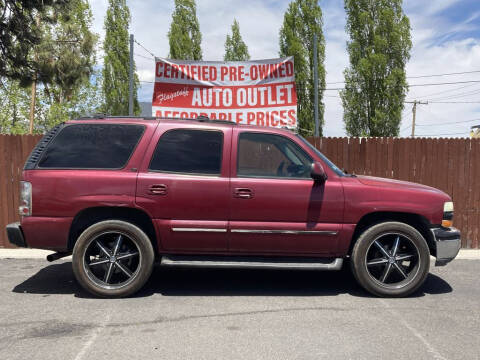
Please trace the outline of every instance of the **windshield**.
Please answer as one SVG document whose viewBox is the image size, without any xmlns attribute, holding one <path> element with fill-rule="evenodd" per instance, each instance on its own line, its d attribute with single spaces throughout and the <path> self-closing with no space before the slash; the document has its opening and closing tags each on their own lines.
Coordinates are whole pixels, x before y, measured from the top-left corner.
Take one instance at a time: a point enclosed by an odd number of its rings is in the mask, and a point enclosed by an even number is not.
<svg viewBox="0 0 480 360">
<path fill-rule="evenodd" d="M 309 142 L 299 134 L 295 135 L 305 144 L 311 149 L 339 176 L 345 176 L 345 173 L 332 162 Z"/>
</svg>

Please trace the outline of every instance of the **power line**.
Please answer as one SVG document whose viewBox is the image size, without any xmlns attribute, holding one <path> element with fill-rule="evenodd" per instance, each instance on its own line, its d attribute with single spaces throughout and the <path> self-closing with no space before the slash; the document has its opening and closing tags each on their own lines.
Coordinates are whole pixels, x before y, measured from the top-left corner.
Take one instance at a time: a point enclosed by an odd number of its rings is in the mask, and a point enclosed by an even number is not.
<svg viewBox="0 0 480 360">
<path fill-rule="evenodd" d="M 466 104 L 480 104 L 480 101 L 429 101 L 430 104 Z"/>
<path fill-rule="evenodd" d="M 417 124 L 417 126 L 437 126 L 455 124 L 466 123 L 476 121 L 480 121 L 480 118 L 475 118 L 477 119 L 473 119 L 460 121 L 447 122 L 430 124 Z"/>
<path fill-rule="evenodd" d="M 327 85 L 340 84 L 345 84 L 345 81 L 338 81 L 334 82 L 326 82 Z"/>
<path fill-rule="evenodd" d="M 480 70 L 473 70 L 475 71 L 459 72 L 448 73 L 438 74 L 426 75 L 414 76 L 410 76 L 406 78 L 418 78 L 435 77 L 444 76 L 459 75 L 475 73 L 480 73 Z"/>
<path fill-rule="evenodd" d="M 462 132 L 460 133 L 447 133 L 431 135 L 429 133 L 428 135 L 424 134 L 417 135 L 417 137 L 432 137 L 447 136 L 460 135 L 464 135 L 464 137 L 468 137 L 469 136 L 464 133 L 466 132 Z"/>
<path fill-rule="evenodd" d="M 480 119 L 469 119 L 471 120 L 455 121 L 447 121 L 439 123 L 431 124 L 417 124 L 420 126 L 439 126 L 446 125 L 459 124 L 471 122 L 479 120 Z M 446 119 L 434 114 L 429 110 L 427 108 L 423 108 L 422 111 L 424 110 L 437 118 L 444 119 Z M 463 133 L 453 133 L 449 134 L 438 134 L 441 135 L 454 135 L 465 134 Z M 458 128 L 454 129 L 458 131 Z M 431 135 L 434 136 L 438 136 L 436 135 Z"/>
<path fill-rule="evenodd" d="M 410 87 L 427 86 L 450 85 L 455 84 L 476 83 L 480 83 L 480 80 L 472 80 L 468 81 L 463 81 L 453 82 L 435 83 L 416 84 L 411 84 L 407 85 Z"/>
<path fill-rule="evenodd" d="M 149 57 L 135 53 L 134 54 L 135 56 L 149 60 L 153 60 L 151 59 L 153 58 Z"/>
<path fill-rule="evenodd" d="M 471 80 L 469 81 L 447 82 L 441 83 L 434 83 L 414 84 L 408 84 L 409 87 L 431 86 L 450 85 L 456 84 L 475 83 L 480 83 L 480 80 Z M 321 90 L 330 91 L 336 91 L 343 90 L 346 88 L 325 88 Z"/>
<path fill-rule="evenodd" d="M 428 94 L 423 96 L 419 96 L 418 98 L 420 98 L 424 99 L 431 96 L 438 95 L 442 94 L 459 90 L 469 87 L 475 86 L 475 84 L 468 84 L 470 85 L 465 85 L 452 89 L 445 90 L 438 92 Z"/>
<path fill-rule="evenodd" d="M 155 54 L 154 54 L 141 44 L 135 39 L 134 42 L 142 48 L 154 58 L 156 57 Z"/>
<path fill-rule="evenodd" d="M 434 98 L 431 100 L 436 101 L 442 101 L 447 100 L 456 99 L 468 96 L 475 95 L 479 93 L 480 93 L 480 89 L 477 89 L 461 93 L 448 95 Z"/>
<path fill-rule="evenodd" d="M 446 76 L 459 75 L 476 73 L 480 73 L 480 70 L 473 70 L 475 71 L 459 72 L 448 73 L 436 74 L 425 75 L 411 76 L 407 76 L 406 78 L 414 79 L 415 78 L 422 78 L 435 77 Z M 342 84 L 346 82 L 344 81 L 337 81 L 333 82 L 328 82 L 325 84 Z"/>
</svg>

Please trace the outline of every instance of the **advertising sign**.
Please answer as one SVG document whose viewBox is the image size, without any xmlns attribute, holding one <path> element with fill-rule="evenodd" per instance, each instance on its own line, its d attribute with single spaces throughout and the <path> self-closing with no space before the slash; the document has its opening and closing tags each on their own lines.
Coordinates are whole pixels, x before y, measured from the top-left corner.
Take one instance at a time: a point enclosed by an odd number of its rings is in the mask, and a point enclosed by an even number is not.
<svg viewBox="0 0 480 360">
<path fill-rule="evenodd" d="M 277 59 L 235 62 L 190 61 L 156 58 L 155 79 L 152 106 L 153 116 L 162 117 L 168 117 L 195 118 L 199 116 L 206 116 L 211 119 L 232 121 L 241 124 L 264 126 L 297 128 L 297 99 L 295 86 L 294 65 L 293 57 Z"/>
</svg>

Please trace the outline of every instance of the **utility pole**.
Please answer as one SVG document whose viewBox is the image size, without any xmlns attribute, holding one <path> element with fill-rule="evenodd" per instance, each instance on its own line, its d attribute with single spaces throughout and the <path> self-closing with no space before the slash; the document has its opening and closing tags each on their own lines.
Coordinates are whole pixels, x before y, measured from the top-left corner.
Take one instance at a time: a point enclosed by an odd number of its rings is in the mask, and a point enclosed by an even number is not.
<svg viewBox="0 0 480 360">
<path fill-rule="evenodd" d="M 315 137 L 319 137 L 319 133 L 318 102 L 318 74 L 317 43 L 317 34 L 315 33 L 313 38 L 314 44 L 313 48 L 314 66 L 314 110 L 315 128 L 314 133 Z"/>
<path fill-rule="evenodd" d="M 412 111 L 412 128 L 411 137 L 414 138 L 415 136 L 415 130 L 416 114 L 417 104 L 420 105 L 428 105 L 428 101 L 423 102 L 418 100 L 414 100 L 412 103 L 412 101 L 408 101 L 405 103 L 411 103 L 413 104 Z"/>
<path fill-rule="evenodd" d="M 31 135 L 33 134 L 34 122 L 35 113 L 36 97 L 36 90 L 38 73 L 35 73 L 32 85 L 31 92 L 30 112 L 29 117 L 29 134 Z M 36 25 L 39 26 L 40 22 L 40 20 L 38 16 L 37 16 L 35 20 L 36 21 Z M 34 50 L 34 58 L 36 62 L 37 60 L 37 55 L 35 47 Z"/>
<path fill-rule="evenodd" d="M 129 113 L 128 116 L 133 116 L 133 55 L 134 39 L 134 35 L 130 33 L 130 50 L 129 71 L 129 105 L 128 109 Z"/>
<path fill-rule="evenodd" d="M 30 107 L 29 126 L 29 134 L 31 135 L 33 134 L 34 120 L 35 109 L 36 99 L 36 77 L 33 81 L 31 89 L 31 100 Z"/>
</svg>

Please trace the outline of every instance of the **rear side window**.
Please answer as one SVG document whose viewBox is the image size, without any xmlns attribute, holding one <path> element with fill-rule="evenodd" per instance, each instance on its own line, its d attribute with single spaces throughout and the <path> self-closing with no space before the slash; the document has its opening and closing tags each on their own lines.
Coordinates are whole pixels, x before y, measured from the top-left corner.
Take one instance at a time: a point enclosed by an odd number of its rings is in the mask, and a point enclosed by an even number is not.
<svg viewBox="0 0 480 360">
<path fill-rule="evenodd" d="M 223 142 L 223 132 L 218 131 L 183 129 L 169 130 L 161 136 L 157 145 L 151 161 L 149 169 L 153 171 L 169 172 L 191 174 L 219 175 L 221 171 L 222 152 Z"/>
<path fill-rule="evenodd" d="M 144 131 L 144 126 L 140 125 L 96 124 L 77 124 L 64 127 L 58 135 L 54 138 L 45 151 L 38 165 L 41 168 L 65 168 L 88 169 L 119 169 L 125 166 Z"/>
</svg>

